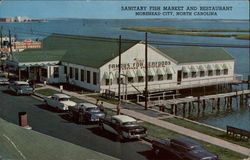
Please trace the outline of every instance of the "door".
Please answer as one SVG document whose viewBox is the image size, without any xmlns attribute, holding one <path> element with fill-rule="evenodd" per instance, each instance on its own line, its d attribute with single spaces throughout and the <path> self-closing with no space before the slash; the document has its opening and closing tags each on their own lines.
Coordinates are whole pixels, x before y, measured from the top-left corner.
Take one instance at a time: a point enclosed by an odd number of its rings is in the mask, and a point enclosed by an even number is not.
<svg viewBox="0 0 250 160">
<path fill-rule="evenodd" d="M 182 70 L 178 70 L 177 79 L 177 84 L 180 85 L 182 80 Z"/>
</svg>

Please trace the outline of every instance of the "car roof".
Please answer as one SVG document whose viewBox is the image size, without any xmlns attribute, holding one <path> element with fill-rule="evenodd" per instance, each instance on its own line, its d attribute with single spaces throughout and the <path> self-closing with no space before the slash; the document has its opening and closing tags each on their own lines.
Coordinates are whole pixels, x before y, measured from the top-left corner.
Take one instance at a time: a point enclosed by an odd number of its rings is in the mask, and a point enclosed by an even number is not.
<svg viewBox="0 0 250 160">
<path fill-rule="evenodd" d="M 71 98 L 71 97 L 65 94 L 54 94 L 53 96 L 60 98 Z"/>
<path fill-rule="evenodd" d="M 24 81 L 14 81 L 15 84 L 20 85 L 29 85 L 29 83 Z"/>
<path fill-rule="evenodd" d="M 122 123 L 128 122 L 132 122 L 137 121 L 133 118 L 125 115 L 116 115 L 112 117 L 112 118 L 117 120 Z"/>
<path fill-rule="evenodd" d="M 181 145 L 187 148 L 192 148 L 194 146 L 200 146 L 202 145 L 189 138 L 181 137 L 178 138 L 172 138 L 170 141 L 177 144 Z"/>
<path fill-rule="evenodd" d="M 86 107 L 87 108 L 96 108 L 97 106 L 93 104 L 89 103 L 78 103 L 77 106 L 82 106 L 82 105 Z"/>
</svg>

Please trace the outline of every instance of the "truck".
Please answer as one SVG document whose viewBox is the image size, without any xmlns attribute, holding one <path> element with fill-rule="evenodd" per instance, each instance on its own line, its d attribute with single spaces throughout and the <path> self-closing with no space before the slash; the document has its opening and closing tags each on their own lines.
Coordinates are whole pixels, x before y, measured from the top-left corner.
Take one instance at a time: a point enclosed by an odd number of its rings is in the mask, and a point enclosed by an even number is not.
<svg viewBox="0 0 250 160">
<path fill-rule="evenodd" d="M 171 138 L 156 140 L 152 140 L 152 147 L 154 152 L 158 157 L 161 153 L 161 156 L 168 155 L 172 156 L 175 158 L 173 159 L 184 160 L 218 160 L 219 158 L 220 157 L 216 154 L 208 151 L 203 148 L 202 145 L 193 140 L 189 138 L 179 137 L 181 138 Z"/>
</svg>

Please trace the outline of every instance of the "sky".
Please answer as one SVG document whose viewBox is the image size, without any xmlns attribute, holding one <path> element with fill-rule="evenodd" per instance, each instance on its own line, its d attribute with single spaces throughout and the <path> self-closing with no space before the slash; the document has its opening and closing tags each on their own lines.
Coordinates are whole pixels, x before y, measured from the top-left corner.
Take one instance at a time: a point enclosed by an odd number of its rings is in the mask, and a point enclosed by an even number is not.
<svg viewBox="0 0 250 160">
<path fill-rule="evenodd" d="M 45 1 L 33 1 L 35 0 L 19 1 L 10 0 L 8 1 L 2 1 L 0 4 L 0 17 L 25 16 L 33 18 L 77 18 L 118 19 L 145 18 L 175 18 L 180 19 L 184 18 L 197 19 L 232 19 L 249 20 L 249 1 L 245 0 L 235 0 L 216 1 L 196 0 L 180 1 L 176 0 L 168 1 L 119 1 L 115 0 L 111 1 L 67 1 L 63 0 Z M 200 10 L 200 6 L 211 7 L 227 7 L 232 9 L 230 10 Z M 166 10 L 163 10 L 163 7 L 180 7 Z M 130 7 L 130 9 L 126 10 L 122 10 L 122 6 L 123 8 Z M 144 7 L 144 10 L 140 10 L 140 7 Z M 137 10 L 131 8 L 135 7 Z"/>
</svg>

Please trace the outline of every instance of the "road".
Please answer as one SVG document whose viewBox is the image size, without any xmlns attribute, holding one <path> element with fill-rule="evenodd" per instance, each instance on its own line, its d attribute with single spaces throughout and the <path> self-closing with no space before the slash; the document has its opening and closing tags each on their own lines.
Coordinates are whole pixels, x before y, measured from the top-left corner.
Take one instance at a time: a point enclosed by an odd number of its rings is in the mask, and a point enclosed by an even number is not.
<svg viewBox="0 0 250 160">
<path fill-rule="evenodd" d="M 29 124 L 33 130 L 67 141 L 75 144 L 81 146 L 115 157 L 120 159 L 129 160 L 135 160 L 156 159 L 154 156 L 150 145 L 139 141 L 126 142 L 120 143 L 116 136 L 110 134 L 106 132 L 101 132 L 96 124 L 77 124 L 70 122 L 67 118 L 67 113 L 59 113 L 51 109 L 47 106 L 41 101 L 30 96 L 17 96 L 13 95 L 10 91 L 8 91 L 6 86 L 0 86 L 0 117 L 6 120 L 15 124 L 18 124 L 18 112 L 27 112 Z"/>
</svg>

